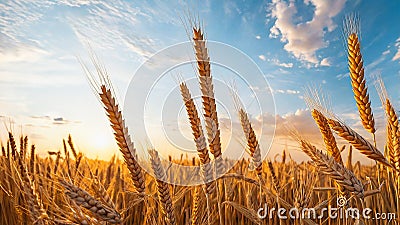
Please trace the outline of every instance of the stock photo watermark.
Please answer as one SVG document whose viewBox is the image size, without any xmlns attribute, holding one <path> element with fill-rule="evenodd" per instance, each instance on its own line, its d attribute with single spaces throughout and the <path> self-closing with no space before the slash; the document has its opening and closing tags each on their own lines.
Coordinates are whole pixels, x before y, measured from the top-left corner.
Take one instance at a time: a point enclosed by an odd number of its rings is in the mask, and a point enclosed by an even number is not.
<svg viewBox="0 0 400 225">
<path fill-rule="evenodd" d="M 289 209 L 283 208 L 277 208 L 273 207 L 269 208 L 265 202 L 264 207 L 260 207 L 257 212 L 257 216 L 261 219 L 271 219 L 274 217 L 278 217 L 278 219 L 285 220 L 289 219 L 293 220 L 298 219 L 325 219 L 327 218 L 335 220 L 336 219 L 353 219 L 376 220 L 387 220 L 388 222 L 395 221 L 397 217 L 396 213 L 388 212 L 375 212 L 370 208 L 364 208 L 361 210 L 357 208 L 351 207 L 346 207 L 348 200 L 342 196 L 337 199 L 337 207 L 332 207 L 330 206 L 322 208 L 318 210 L 314 208 L 301 208 L 301 209 L 294 207 Z"/>
</svg>

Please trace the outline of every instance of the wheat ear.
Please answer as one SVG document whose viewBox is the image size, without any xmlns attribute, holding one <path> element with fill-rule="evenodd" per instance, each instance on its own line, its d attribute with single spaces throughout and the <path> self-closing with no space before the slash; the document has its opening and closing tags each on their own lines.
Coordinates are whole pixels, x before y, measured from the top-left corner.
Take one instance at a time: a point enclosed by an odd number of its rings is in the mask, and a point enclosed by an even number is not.
<svg viewBox="0 0 400 225">
<path fill-rule="evenodd" d="M 5 149 L 2 143 L 1 146 L 2 156 L 7 157 L 7 154 Z"/>
<path fill-rule="evenodd" d="M 399 160 L 400 154 L 400 130 L 399 126 L 398 117 L 394 108 L 390 100 L 385 86 L 381 76 L 379 74 L 375 74 L 375 85 L 379 95 L 383 108 L 384 108 L 387 120 L 387 143 L 386 147 L 388 151 L 387 152 L 390 163 L 396 168 L 399 173 L 400 170 Z"/>
<path fill-rule="evenodd" d="M 97 218 L 107 222 L 111 224 L 116 224 L 121 222 L 121 216 L 115 209 L 105 205 L 100 201 L 96 199 L 86 191 L 78 187 L 71 183 L 64 180 L 60 180 L 59 183 L 66 189 L 65 194 L 78 205 L 88 210 Z"/>
<path fill-rule="evenodd" d="M 275 170 L 271 161 L 269 159 L 268 162 L 268 167 L 270 171 L 273 183 L 273 185 L 275 189 L 277 192 L 278 194 L 280 191 L 280 184 L 279 180 L 276 175 Z"/>
<path fill-rule="evenodd" d="M 348 192 L 352 193 L 358 197 L 358 198 L 363 199 L 364 195 L 364 189 L 361 181 L 357 179 L 353 172 L 347 169 L 341 164 L 337 163 L 334 158 L 327 155 L 322 152 L 308 142 L 304 140 L 300 139 L 299 141 L 302 149 L 317 165 L 320 170 L 329 176 Z"/>
<path fill-rule="evenodd" d="M 342 122 L 331 119 L 328 119 L 328 122 L 331 128 L 341 137 L 346 140 L 351 144 L 358 150 L 369 158 L 377 161 L 388 167 L 392 167 L 392 166 L 378 149 L 356 132 Z"/>
<path fill-rule="evenodd" d="M 169 185 L 165 182 L 166 178 L 166 175 L 157 151 L 155 150 L 149 150 L 150 157 L 152 169 L 153 169 L 157 184 L 158 195 L 161 206 L 163 213 L 166 218 L 166 220 L 167 224 L 172 225 L 176 224 L 176 220 L 174 210 L 175 212 L 170 192 Z"/>
<path fill-rule="evenodd" d="M 95 197 L 99 199 L 110 208 L 116 208 L 114 203 L 108 194 L 105 188 L 104 187 L 95 175 L 93 175 L 91 170 L 89 170 L 92 179 L 91 188 L 93 189 L 95 193 Z"/>
<path fill-rule="evenodd" d="M 330 155 L 334 158 L 336 162 L 344 166 L 343 161 L 341 155 L 341 151 L 338 149 L 337 144 L 330 127 L 326 118 L 322 113 L 315 109 L 313 109 L 311 113 L 314 120 L 318 126 L 321 134 L 323 138 L 327 152 Z M 349 194 L 346 190 L 346 188 L 342 187 L 339 183 L 335 182 L 337 186 L 340 193 L 341 194 L 349 198 Z"/>
<path fill-rule="evenodd" d="M 12 157 L 15 158 L 17 153 L 18 153 L 17 150 L 15 139 L 11 132 L 8 132 L 9 140 L 9 144 L 11 148 Z"/>
<path fill-rule="evenodd" d="M 32 223 L 35 224 L 41 225 L 48 224 L 47 219 L 48 221 L 48 216 L 46 212 L 43 207 L 42 203 L 39 198 L 39 197 L 34 188 L 34 186 L 27 172 L 27 169 L 24 161 L 20 156 L 16 155 L 20 172 L 21 178 L 22 187 L 24 192 L 23 192 L 27 199 L 27 203 L 29 208 L 29 215 Z"/>
<path fill-rule="evenodd" d="M 371 105 L 364 75 L 364 69 L 362 56 L 360 48 L 359 33 L 359 21 L 357 17 L 353 16 L 354 17 L 347 17 L 345 21 L 344 31 L 347 36 L 347 40 L 348 62 L 350 74 L 352 88 L 361 120 L 363 125 L 366 130 L 373 134 L 375 133 L 375 124 L 373 114 L 371 109 Z"/>
<path fill-rule="evenodd" d="M 109 79 L 107 72 L 104 67 L 101 66 L 94 54 L 92 54 L 91 58 L 94 65 L 98 74 L 99 81 L 95 79 L 95 75 L 91 73 L 89 69 L 82 63 L 83 68 L 90 82 L 93 89 L 99 96 L 100 100 L 103 105 L 110 122 L 111 126 L 114 131 L 114 136 L 119 147 L 123 155 L 126 164 L 129 170 L 133 182 L 137 192 L 143 196 L 145 192 L 145 181 L 143 173 L 141 168 L 139 164 L 136 159 L 136 150 L 129 134 L 128 128 L 125 124 L 122 113 L 113 94 L 114 94 L 111 82 Z"/>
<path fill-rule="evenodd" d="M 35 154 L 36 156 L 35 151 L 35 145 L 31 145 L 31 150 L 29 164 L 29 171 L 31 175 L 32 173 L 32 176 L 35 172 Z M 32 177 L 34 177 L 33 175 Z"/>
<path fill-rule="evenodd" d="M 391 149 L 389 147 L 389 150 L 391 150 L 390 156 L 390 160 L 397 170 L 400 171 L 400 159 L 399 161 L 400 153 L 400 146 L 399 129 L 399 125 L 398 118 L 396 112 L 391 103 L 389 99 L 387 99 L 386 102 L 386 111 L 388 122 L 388 128 L 390 141 L 389 141 Z"/>
<path fill-rule="evenodd" d="M 219 124 L 218 119 L 215 99 L 214 94 L 214 90 L 211 73 L 210 64 L 210 60 L 204 37 L 200 27 L 193 27 L 193 37 L 195 53 L 197 62 L 199 79 L 202 95 L 203 104 L 205 121 L 210 152 L 212 153 L 215 159 L 217 174 L 221 174 L 223 169 L 220 136 Z"/>
<path fill-rule="evenodd" d="M 253 165 L 257 173 L 258 178 L 262 181 L 262 163 L 260 147 L 255 133 L 253 129 L 250 121 L 246 112 L 243 108 L 239 108 L 239 115 L 241 123 L 241 125 L 247 141 L 247 145 L 251 156 Z"/>
<path fill-rule="evenodd" d="M 200 218 L 199 217 L 200 210 L 199 206 L 201 193 L 201 188 L 199 187 L 195 187 L 195 192 L 193 198 L 193 204 L 192 211 L 191 224 L 193 225 L 197 225 Z"/>
<path fill-rule="evenodd" d="M 69 133 L 67 141 L 69 145 L 75 159 L 77 159 L 78 155 L 76 150 L 75 149 L 72 139 L 71 135 Z"/>
<path fill-rule="evenodd" d="M 387 151 L 386 154 L 388 155 L 389 161 L 394 167 L 396 165 L 395 156 L 395 152 L 393 147 L 392 132 L 390 121 L 388 119 L 386 127 L 387 134 L 386 132 L 386 145 L 385 147 Z"/>
<path fill-rule="evenodd" d="M 327 152 L 334 158 L 337 163 L 343 164 L 343 163 L 340 150 L 338 149 L 336 141 L 330 128 L 328 122 L 326 118 L 322 113 L 315 109 L 313 109 L 311 113 L 314 120 L 318 126 L 319 128 L 325 144 Z"/>
<path fill-rule="evenodd" d="M 180 85 L 181 94 L 185 105 L 195 142 L 197 151 L 199 156 L 206 185 L 206 191 L 209 195 L 215 190 L 215 186 L 211 163 L 207 147 L 206 140 L 204 136 L 203 130 L 196 106 L 192 98 L 189 90 L 186 84 L 183 81 Z"/>
</svg>

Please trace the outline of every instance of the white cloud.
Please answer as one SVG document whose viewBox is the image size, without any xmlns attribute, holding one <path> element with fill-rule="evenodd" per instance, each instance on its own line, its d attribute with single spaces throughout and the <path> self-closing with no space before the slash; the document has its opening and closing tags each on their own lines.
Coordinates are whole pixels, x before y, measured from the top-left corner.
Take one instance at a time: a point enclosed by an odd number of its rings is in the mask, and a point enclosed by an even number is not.
<svg viewBox="0 0 400 225">
<path fill-rule="evenodd" d="M 278 65 L 282 67 L 288 68 L 292 68 L 293 67 L 293 63 L 279 63 Z"/>
<path fill-rule="evenodd" d="M 324 58 L 324 60 L 323 58 L 320 64 L 322 66 L 331 66 L 331 63 L 329 59 L 328 58 Z"/>
<path fill-rule="evenodd" d="M 394 61 L 400 59 L 400 37 L 396 40 L 395 47 L 397 47 L 397 51 L 395 55 L 393 56 L 392 61 Z"/>
<path fill-rule="evenodd" d="M 260 35 L 256 35 L 255 38 L 259 40 L 261 39 L 261 36 Z"/>
<path fill-rule="evenodd" d="M 284 93 L 286 92 L 283 90 L 279 89 L 274 92 L 279 93 L 285 94 Z"/>
<path fill-rule="evenodd" d="M 41 48 L 36 46 L 23 43 L 19 42 L 9 43 L 11 44 L 7 45 L 7 40 L 4 44 L 4 47 L 1 43 L 0 46 L 0 62 L 3 63 L 27 62 L 34 62 L 44 57 L 45 56 L 49 55 L 49 53 Z"/>
<path fill-rule="evenodd" d="M 287 90 L 277 89 L 278 90 L 274 90 L 274 93 L 284 94 L 288 94 L 295 95 L 300 94 L 300 91 L 296 90 L 288 89 Z"/>
<path fill-rule="evenodd" d="M 290 94 L 299 94 L 300 92 L 296 90 L 289 90 L 291 89 L 285 91 L 287 92 L 285 93 Z"/>
<path fill-rule="evenodd" d="M 280 62 L 280 60 L 276 59 L 269 59 L 268 61 L 272 62 L 273 63 L 278 66 L 287 68 L 291 68 L 293 67 L 293 63 L 288 63 Z"/>
<path fill-rule="evenodd" d="M 389 49 L 383 52 L 382 51 L 382 55 L 386 55 L 390 53 L 390 50 Z"/>
<path fill-rule="evenodd" d="M 257 57 L 263 61 L 266 61 L 266 59 L 265 55 L 260 55 Z"/>
<path fill-rule="evenodd" d="M 330 32 L 334 30 L 337 26 L 332 20 L 343 8 L 345 0 L 330 1 L 308 0 L 304 0 L 304 4 L 316 6 L 313 17 L 310 21 L 305 21 L 297 23 L 298 18 L 295 18 L 297 11 L 294 1 L 287 2 L 282 0 L 273 0 L 271 7 L 271 17 L 276 19 L 274 24 L 270 30 L 270 38 L 276 38 L 280 37 L 281 42 L 285 43 L 284 48 L 286 51 L 291 53 L 298 59 L 304 62 L 315 64 L 320 63 L 315 53 L 320 49 L 327 47 L 328 43 L 324 40 L 325 30 L 326 28 Z"/>
<path fill-rule="evenodd" d="M 320 139 L 320 135 L 317 127 L 311 115 L 309 110 L 302 109 L 298 109 L 294 112 L 288 113 L 284 115 L 276 115 L 274 119 L 274 115 L 268 114 L 259 115 L 255 118 L 259 121 L 273 121 L 275 118 L 276 124 L 276 130 L 275 136 L 278 137 L 290 138 L 291 134 L 288 129 L 294 128 L 301 133 L 302 136 L 307 136 L 308 139 L 311 135 Z"/>
</svg>

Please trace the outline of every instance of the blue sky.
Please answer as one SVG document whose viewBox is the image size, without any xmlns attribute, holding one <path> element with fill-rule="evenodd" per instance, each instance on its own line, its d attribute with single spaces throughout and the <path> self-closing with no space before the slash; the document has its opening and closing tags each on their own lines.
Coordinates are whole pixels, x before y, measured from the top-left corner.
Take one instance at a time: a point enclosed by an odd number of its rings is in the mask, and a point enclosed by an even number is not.
<svg viewBox="0 0 400 225">
<path fill-rule="evenodd" d="M 400 108 L 399 94 L 400 64 L 400 26 L 396 25 L 400 18 L 400 2 L 364 0 L 350 1 L 341 0 L 333 1 L 306 0 L 302 1 L 189 1 L 165 1 L 45 0 L 35 0 L 21 1 L 0 1 L 0 114 L 7 124 L 11 117 L 13 130 L 18 134 L 28 134 L 42 152 L 61 148 L 63 139 L 71 133 L 78 147 L 92 157 L 106 158 L 117 152 L 106 117 L 90 88 L 76 56 L 88 59 L 87 44 L 88 42 L 107 67 L 122 103 L 132 76 L 142 63 L 155 53 L 171 45 L 190 40 L 181 19 L 191 13 L 198 15 L 203 24 L 208 39 L 229 44 L 247 54 L 258 66 L 271 85 L 276 103 L 277 137 L 272 149 L 277 153 L 290 140 L 281 125 L 288 121 L 317 143 L 319 137 L 303 98 L 303 88 L 311 84 L 321 87 L 331 98 L 334 112 L 363 134 L 350 87 L 342 28 L 342 22 L 346 14 L 357 12 L 361 19 L 362 50 L 373 109 L 377 120 L 378 132 L 383 132 L 384 121 L 379 99 L 369 75 L 376 73 L 381 74 L 396 108 Z M 272 109 L 269 115 L 252 115 L 254 120 L 263 116 L 267 121 L 273 114 Z M 2 140 L 5 140 L 6 129 L 2 129 Z M 139 145 L 147 145 L 143 140 Z"/>
</svg>

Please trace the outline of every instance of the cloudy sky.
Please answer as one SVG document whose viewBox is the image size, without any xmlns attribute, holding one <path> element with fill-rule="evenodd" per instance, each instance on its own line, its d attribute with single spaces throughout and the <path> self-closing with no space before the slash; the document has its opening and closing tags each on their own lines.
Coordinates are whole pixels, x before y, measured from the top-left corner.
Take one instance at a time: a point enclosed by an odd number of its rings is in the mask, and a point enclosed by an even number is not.
<svg viewBox="0 0 400 225">
<path fill-rule="evenodd" d="M 76 56 L 88 62 L 88 42 L 108 70 L 122 105 L 127 104 L 124 100 L 131 80 L 138 68 L 157 52 L 169 46 L 190 40 L 184 22 L 194 15 L 201 21 L 208 40 L 225 43 L 238 49 L 255 62 L 270 86 L 276 104 L 261 113 L 249 110 L 255 124 L 262 118 L 270 124 L 275 118 L 277 125 L 276 136 L 270 157 L 281 151 L 287 145 L 295 157 L 302 157 L 282 125 L 288 122 L 317 144 L 320 138 L 303 98 L 305 87 L 312 85 L 324 90 L 325 94 L 330 96 L 333 111 L 354 128 L 369 137 L 361 128 L 350 86 L 342 28 L 343 18 L 351 13 L 358 13 L 361 20 L 362 49 L 373 110 L 377 121 L 378 133 L 384 134 L 384 117 L 379 99 L 370 75 L 380 73 L 396 108 L 400 108 L 399 94 L 400 68 L 400 26 L 396 25 L 400 18 L 400 2 L 364 0 L 350 1 L 341 0 L 333 1 L 306 0 L 302 1 L 201 1 L 153 1 L 59 0 L 0 1 L 0 114 L 4 125 L 0 132 L 3 143 L 8 129 L 12 129 L 18 136 L 22 133 L 29 136 L 41 152 L 61 149 L 63 140 L 70 132 L 79 149 L 91 157 L 108 158 L 117 151 L 107 119 L 99 103 L 93 94 Z M 237 129 L 230 138 L 227 131 L 224 137 L 237 142 L 237 146 L 243 143 L 236 117 L 227 118 L 221 107 L 222 129 Z M 148 126 L 157 131 L 152 136 L 151 140 L 136 140 L 137 148 L 145 148 L 150 142 L 154 145 L 162 139 L 156 137 L 163 134 L 159 120 L 147 116 Z M 177 116 L 178 129 L 173 132 L 182 132 L 190 140 L 190 131 L 187 126 L 185 115 Z M 250 86 L 256 95 L 266 91 L 264 87 Z M 153 107 L 165 103 L 155 97 L 149 99 Z M 217 98 L 225 99 L 226 92 L 216 90 Z M 222 81 L 232 82 L 233 78 L 214 75 Z M 165 154 L 179 153 L 166 146 Z M 135 127 L 129 127 L 135 139 L 142 134 L 135 134 Z M 251 95 L 241 99 L 247 103 L 252 101 Z M 174 84 L 174 78 L 170 76 L 168 82 Z M 161 84 L 160 89 L 170 86 Z M 161 121 L 166 124 L 175 121 Z M 266 141 L 266 149 L 270 144 Z"/>
</svg>

